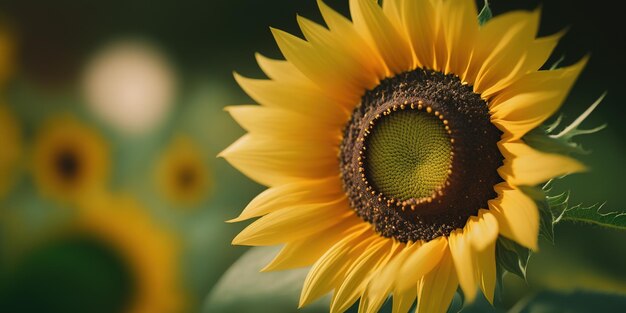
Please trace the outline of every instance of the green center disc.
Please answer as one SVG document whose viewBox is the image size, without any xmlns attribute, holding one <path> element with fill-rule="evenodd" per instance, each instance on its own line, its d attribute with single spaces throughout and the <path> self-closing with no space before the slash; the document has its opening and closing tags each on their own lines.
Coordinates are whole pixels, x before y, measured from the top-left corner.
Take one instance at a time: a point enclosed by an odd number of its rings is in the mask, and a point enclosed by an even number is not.
<svg viewBox="0 0 626 313">
<path fill-rule="evenodd" d="M 387 197 L 401 201 L 412 199 L 418 199 L 430 197 L 438 190 L 442 188 L 448 177 L 452 160 L 451 155 L 452 146 L 450 138 L 441 120 L 432 114 L 416 110 L 399 110 L 378 120 L 367 139 L 365 172 L 373 188 Z"/>
</svg>

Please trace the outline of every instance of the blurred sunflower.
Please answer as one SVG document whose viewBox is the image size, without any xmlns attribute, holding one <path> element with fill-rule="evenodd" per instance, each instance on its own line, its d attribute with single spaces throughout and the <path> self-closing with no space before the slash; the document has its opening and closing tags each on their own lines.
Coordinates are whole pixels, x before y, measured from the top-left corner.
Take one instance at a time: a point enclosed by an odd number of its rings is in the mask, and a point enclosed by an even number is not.
<svg viewBox="0 0 626 313">
<path fill-rule="evenodd" d="M 0 104 L 0 198 L 6 194 L 11 185 L 16 169 L 16 165 L 19 160 L 21 152 L 21 132 L 17 120 L 9 109 L 5 104 Z M 10 33 L 6 31 L 4 25 L 0 25 L 0 88 L 4 86 L 13 69 L 13 41 Z"/>
<path fill-rule="evenodd" d="M 489 301 L 493 301 L 496 278 L 495 242 L 500 234 L 526 247 L 537 250 L 539 220 L 537 204 L 518 187 L 538 184 L 558 176 L 585 170 L 582 164 L 565 156 L 537 151 L 526 144 L 522 137 L 550 117 L 560 106 L 587 60 L 557 70 L 541 70 L 562 34 L 536 38 L 540 12 L 515 11 L 494 18 L 479 26 L 474 0 L 388 0 L 380 6 L 373 0 L 350 0 L 351 21 L 317 1 L 328 29 L 299 16 L 298 21 L 306 41 L 272 28 L 273 34 L 286 61 L 258 57 L 259 64 L 270 80 L 235 77 L 241 86 L 260 106 L 237 106 L 227 108 L 237 122 L 249 132 L 221 153 L 235 168 L 269 188 L 251 202 L 234 222 L 262 216 L 233 239 L 234 245 L 285 245 L 265 271 L 313 265 L 305 281 L 300 301 L 302 307 L 334 289 L 330 311 L 343 312 L 360 298 L 359 311 L 376 312 L 392 292 L 394 312 L 406 312 L 417 301 L 417 312 L 445 312 L 459 284 L 467 301 L 472 301 L 480 289 Z"/>
<path fill-rule="evenodd" d="M 4 86 L 4 85 L 12 73 L 14 69 L 14 39 L 11 33 L 3 23 L 0 23 L 0 86 Z"/>
<path fill-rule="evenodd" d="M 6 105 L 0 105 L 0 141 L 1 145 L 0 150 L 0 198 L 2 198 L 7 192 L 11 186 L 20 159 L 21 151 L 21 131 L 18 122 Z"/>
<path fill-rule="evenodd" d="M 189 206 L 200 203 L 206 197 L 208 189 L 211 187 L 210 174 L 208 168 L 204 161 L 202 152 L 189 137 L 180 136 L 173 141 L 161 157 L 157 165 L 156 180 L 161 191 L 171 203 L 178 205 Z"/>
<path fill-rule="evenodd" d="M 70 200 L 81 194 L 104 188 L 109 172 L 109 150 L 107 142 L 96 130 L 84 124 L 74 117 L 65 115 L 52 118 L 46 122 L 40 130 L 34 144 L 33 155 L 33 168 L 35 180 L 42 193 L 63 200 Z"/>
<path fill-rule="evenodd" d="M 141 206 L 131 198 L 103 196 L 80 199 L 85 201 L 77 211 L 76 221 L 66 230 L 49 238 L 30 252 L 19 264 L 14 274 L 10 277 L 8 291 L 4 291 L 4 300 L 0 295 L 0 303 L 16 312 L 74 312 L 169 313 L 182 312 L 185 304 L 184 294 L 179 273 L 179 246 L 172 234 L 156 224 Z"/>
</svg>

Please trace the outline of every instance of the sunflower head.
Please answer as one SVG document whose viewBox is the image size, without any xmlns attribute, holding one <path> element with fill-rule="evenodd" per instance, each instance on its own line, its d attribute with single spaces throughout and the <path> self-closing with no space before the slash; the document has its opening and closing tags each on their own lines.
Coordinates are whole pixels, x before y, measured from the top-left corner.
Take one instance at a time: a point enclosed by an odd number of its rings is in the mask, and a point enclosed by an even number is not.
<svg viewBox="0 0 626 313">
<path fill-rule="evenodd" d="M 417 297 L 417 312 L 445 312 L 459 285 L 470 302 L 480 289 L 488 300 L 493 301 L 496 278 L 495 242 L 501 235 L 528 249 L 536 249 L 539 226 L 538 204 L 522 191 L 522 186 L 534 186 L 557 176 L 583 171 L 585 166 L 567 156 L 535 150 L 524 141 L 524 136 L 541 124 L 559 108 L 584 65 L 587 58 L 571 66 L 548 71 L 542 69 L 562 34 L 538 38 L 539 11 L 517 11 L 497 16 L 480 26 L 474 0 L 385 0 L 381 6 L 374 0 L 350 0 L 351 21 L 318 0 L 325 27 L 298 16 L 304 39 L 273 29 L 273 34 L 285 60 L 273 60 L 258 55 L 258 63 L 269 79 L 251 79 L 236 75 L 237 82 L 260 106 L 228 107 L 230 113 L 249 133 L 221 153 L 234 167 L 269 188 L 254 199 L 234 221 L 260 217 L 240 233 L 232 242 L 244 245 L 285 245 L 266 271 L 313 265 L 303 287 L 300 304 L 305 305 L 332 290 L 331 312 L 343 312 L 358 300 L 360 312 L 376 312 L 391 293 L 395 312 L 408 312 Z"/>
<path fill-rule="evenodd" d="M 59 116 L 49 119 L 40 130 L 34 144 L 33 157 L 33 168 L 36 182 L 40 190 L 45 194 L 60 199 L 71 199 L 83 193 L 97 190 L 105 186 L 109 171 L 109 155 L 108 146 L 104 138 L 92 128 L 69 116 Z"/>
<path fill-rule="evenodd" d="M 157 165 L 156 180 L 161 191 L 171 203 L 184 206 L 191 206 L 200 203 L 206 196 L 211 186 L 211 180 L 209 170 L 205 162 L 204 155 L 200 149 L 191 138 L 184 136 L 178 136 L 170 145 L 161 157 Z"/>
<path fill-rule="evenodd" d="M 8 191 L 15 176 L 16 169 L 19 162 L 22 148 L 21 147 L 21 131 L 16 118 L 15 117 L 6 105 L 0 105 L 0 141 L 2 146 L 0 150 L 0 199 Z"/>
</svg>

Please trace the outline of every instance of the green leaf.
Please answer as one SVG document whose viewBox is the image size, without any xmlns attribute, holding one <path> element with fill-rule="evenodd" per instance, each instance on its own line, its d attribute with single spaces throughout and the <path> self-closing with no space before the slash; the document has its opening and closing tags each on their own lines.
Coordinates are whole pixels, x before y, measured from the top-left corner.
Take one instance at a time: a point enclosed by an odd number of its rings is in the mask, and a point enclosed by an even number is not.
<svg viewBox="0 0 626 313">
<path fill-rule="evenodd" d="M 584 207 L 580 204 L 569 208 L 565 207 L 556 218 L 555 223 L 563 220 L 586 223 L 602 226 L 608 228 L 612 228 L 622 230 L 626 230 L 626 212 L 600 212 L 604 204 L 595 204 L 588 207 Z"/>
<path fill-rule="evenodd" d="M 523 139 L 527 144 L 536 149 L 546 152 L 564 154 L 570 154 L 574 153 L 583 154 L 588 154 L 589 152 L 583 149 L 580 145 L 551 137 L 547 135 L 545 130 L 540 128 L 536 128 L 525 135 Z"/>
<path fill-rule="evenodd" d="M 560 115 L 555 122 L 546 126 L 534 129 L 524 136 L 524 141 L 531 146 L 539 150 L 546 152 L 565 154 L 571 154 L 573 153 L 584 154 L 590 153 L 580 145 L 572 140 L 575 137 L 580 135 L 593 134 L 607 127 L 606 123 L 597 127 L 589 129 L 580 129 L 579 127 L 582 123 L 602 101 L 606 95 L 605 92 L 579 116 L 574 121 L 559 132 L 555 134 L 554 133 L 562 121 L 562 117 Z"/>
<path fill-rule="evenodd" d="M 310 312 L 329 312 L 329 296 L 301 309 L 298 309 L 299 298 L 303 283 L 309 269 L 305 268 L 293 270 L 260 273 L 259 271 L 269 263 L 279 251 L 279 247 L 255 247 L 248 251 L 227 270 L 207 297 L 203 306 L 202 312 L 221 312 L 225 313 L 234 312 Z"/>
<path fill-rule="evenodd" d="M 511 240 L 500 236 L 497 241 L 496 246 L 496 255 L 497 265 L 508 272 L 516 275 L 525 280 L 526 278 L 526 269 L 531 255 L 531 251 Z"/>
<path fill-rule="evenodd" d="M 484 5 L 478 16 L 478 20 L 480 25 L 482 26 L 483 25 L 493 17 L 493 15 L 491 9 L 490 9 L 488 0 L 484 0 Z"/>
<path fill-rule="evenodd" d="M 605 227 L 617 229 L 626 230 L 626 212 L 600 212 L 604 204 L 595 204 L 588 207 L 584 207 L 580 204 L 570 207 L 569 206 L 570 192 L 563 192 L 557 195 L 549 195 L 553 181 L 548 181 L 541 190 L 545 193 L 544 207 L 546 204 L 552 217 L 552 225 L 556 224 L 564 220 L 594 224 Z M 542 224 L 544 223 L 542 217 Z"/>
</svg>

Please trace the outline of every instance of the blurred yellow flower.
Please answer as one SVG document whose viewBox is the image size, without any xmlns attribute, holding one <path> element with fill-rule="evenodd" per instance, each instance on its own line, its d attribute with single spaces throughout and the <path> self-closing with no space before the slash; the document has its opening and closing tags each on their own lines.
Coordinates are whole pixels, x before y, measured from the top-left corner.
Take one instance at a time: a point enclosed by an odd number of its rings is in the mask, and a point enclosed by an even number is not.
<svg viewBox="0 0 626 313">
<path fill-rule="evenodd" d="M 180 272 L 180 248 L 179 243 L 173 235 L 162 226 L 156 224 L 141 205 L 132 198 L 124 197 L 98 196 L 81 198 L 81 207 L 75 229 L 77 234 L 89 236 L 100 241 L 118 252 L 127 265 L 131 273 L 134 288 L 127 313 L 174 313 L 183 311 L 185 304 L 185 299 Z"/>
<path fill-rule="evenodd" d="M 173 141 L 162 156 L 157 164 L 156 179 L 159 189 L 170 202 L 177 205 L 189 206 L 196 205 L 205 198 L 211 185 L 210 173 L 207 165 L 203 159 L 203 154 L 199 148 L 190 137 L 180 136 Z"/>
<path fill-rule="evenodd" d="M 49 223 L 33 232 L 18 211 L 2 211 L 0 221 L 3 238 L 12 238 L 10 243 L 6 240 L 0 242 L 3 253 L 3 269 L 3 278 L 0 284 L 0 312 L 55 312 L 70 313 L 75 312 L 106 313 L 176 313 L 187 312 L 189 298 L 185 288 L 181 265 L 182 250 L 179 239 L 174 232 L 156 221 L 140 203 L 130 196 L 96 192 L 79 196 L 74 204 L 76 209 L 60 224 L 55 222 Z"/>
<path fill-rule="evenodd" d="M 33 155 L 33 168 L 35 181 L 40 191 L 44 194 L 60 200 L 70 200 L 81 194 L 104 188 L 109 172 L 109 147 L 104 138 L 94 129 L 84 124 L 74 117 L 67 115 L 52 117 L 40 129 L 34 144 Z"/>
<path fill-rule="evenodd" d="M 12 184 L 21 153 L 21 131 L 18 122 L 6 105 L 0 105 L 0 198 L 2 198 L 8 191 Z"/>
<path fill-rule="evenodd" d="M 14 66 L 14 48 L 13 39 L 11 34 L 0 22 L 0 86 L 3 86 L 12 73 Z"/>
</svg>

